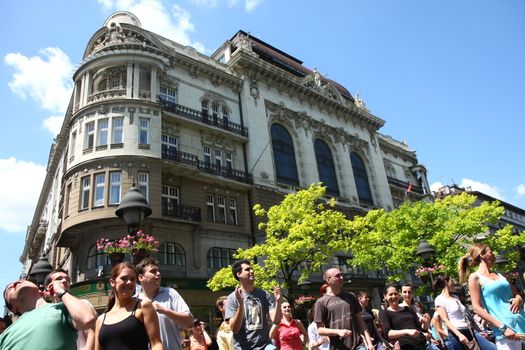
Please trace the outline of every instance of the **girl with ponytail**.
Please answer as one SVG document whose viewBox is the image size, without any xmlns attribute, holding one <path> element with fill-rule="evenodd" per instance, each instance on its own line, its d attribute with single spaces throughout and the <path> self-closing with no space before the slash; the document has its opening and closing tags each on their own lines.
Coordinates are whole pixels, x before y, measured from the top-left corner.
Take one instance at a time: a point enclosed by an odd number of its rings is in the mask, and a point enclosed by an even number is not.
<svg viewBox="0 0 525 350">
<path fill-rule="evenodd" d="M 525 314 L 523 311 L 523 300 L 514 286 L 509 283 L 503 275 L 490 271 L 495 262 L 495 257 L 490 247 L 483 243 L 476 243 L 469 250 L 467 254 L 460 259 L 459 264 L 459 270 L 460 282 L 463 283 L 468 277 L 468 287 L 474 312 L 486 321 L 492 324 L 498 350 L 521 350 L 521 341 L 516 335 L 525 333 Z M 477 272 L 470 274 L 470 266 L 478 266 Z"/>
<path fill-rule="evenodd" d="M 123 262 L 118 264 L 112 269 L 109 282 L 112 288 L 108 300 L 108 304 L 105 311 L 97 320 L 95 332 L 95 350 L 149 350 L 164 350 L 160 338 L 159 324 L 156 312 L 150 300 L 146 299 L 141 300 L 134 297 L 137 277 L 137 273 L 134 267 L 128 262 Z"/>
</svg>

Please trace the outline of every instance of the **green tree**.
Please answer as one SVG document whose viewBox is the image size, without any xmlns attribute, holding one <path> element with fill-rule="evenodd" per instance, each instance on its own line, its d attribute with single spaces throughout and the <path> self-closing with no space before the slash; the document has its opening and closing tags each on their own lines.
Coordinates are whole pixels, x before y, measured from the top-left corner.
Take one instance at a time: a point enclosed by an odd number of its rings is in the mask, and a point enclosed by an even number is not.
<svg viewBox="0 0 525 350">
<path fill-rule="evenodd" d="M 392 279 L 400 279 L 412 268 L 424 262 L 415 254 L 420 240 L 425 239 L 433 246 L 436 252 L 434 260 L 436 264 L 445 266 L 446 272 L 456 276 L 458 259 L 466 253 L 466 248 L 474 242 L 479 234 L 488 231 L 487 223 L 496 223 L 505 211 L 499 202 L 486 202 L 476 205 L 476 197 L 466 193 L 459 195 L 446 197 L 433 203 L 425 202 L 405 202 L 399 209 L 388 212 L 381 209 L 368 212 L 365 216 L 355 218 L 351 224 L 351 237 L 349 244 L 354 256 L 352 263 L 368 269 L 377 269 L 386 266 L 393 274 Z M 510 235 L 507 228 L 490 237 L 489 244 L 498 250 L 511 247 L 523 241 L 523 237 Z"/>
<path fill-rule="evenodd" d="M 247 249 L 239 249 L 234 256 L 239 259 L 258 260 L 254 265 L 256 280 L 259 287 L 268 290 L 278 283 L 288 290 L 288 299 L 293 298 L 298 290 L 296 281 L 304 281 L 314 272 L 319 272 L 322 265 L 327 263 L 334 252 L 338 250 L 347 251 L 341 243 L 342 233 L 348 230 L 350 223 L 342 212 L 334 210 L 335 200 L 324 200 L 326 189 L 319 184 L 313 184 L 309 188 L 286 196 L 281 203 L 266 210 L 259 205 L 254 206 L 255 215 L 266 218 L 266 222 L 259 224 L 259 229 L 266 232 L 266 241 Z M 215 291 L 228 287 L 233 287 L 238 283 L 232 276 L 231 268 L 223 268 L 214 275 L 208 282 L 207 286 Z"/>
</svg>

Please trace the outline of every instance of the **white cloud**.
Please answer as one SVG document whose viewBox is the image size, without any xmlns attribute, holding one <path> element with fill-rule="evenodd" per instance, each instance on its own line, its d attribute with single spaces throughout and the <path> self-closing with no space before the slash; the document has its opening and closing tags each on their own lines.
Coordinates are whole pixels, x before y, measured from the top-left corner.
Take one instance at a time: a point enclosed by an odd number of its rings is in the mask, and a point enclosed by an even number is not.
<svg viewBox="0 0 525 350">
<path fill-rule="evenodd" d="M 430 190 L 434 192 L 437 192 L 440 188 L 444 186 L 441 182 L 435 182 L 430 185 Z"/>
<path fill-rule="evenodd" d="M 525 184 L 521 184 L 516 187 L 516 192 L 519 194 L 517 195 L 524 196 L 525 194 Z"/>
<path fill-rule="evenodd" d="M 198 6 L 200 6 L 210 8 L 216 7 L 218 4 L 218 0 L 190 0 L 192 3 Z"/>
<path fill-rule="evenodd" d="M 50 116 L 43 121 L 43 125 L 45 129 L 46 129 L 53 135 L 58 135 L 61 129 L 63 123 L 64 117 L 65 116 Z"/>
<path fill-rule="evenodd" d="M 43 108 L 54 113 L 65 113 L 71 94 L 72 88 L 71 73 L 73 68 L 68 56 L 58 48 L 49 47 L 39 51 L 39 56 L 28 57 L 18 53 L 9 53 L 4 58 L 4 62 L 15 69 L 12 79 L 8 84 L 11 90 L 17 95 L 24 99 L 28 96 L 32 98 Z"/>
<path fill-rule="evenodd" d="M 469 179 L 462 179 L 460 185 L 458 186 L 463 187 L 470 187 L 472 190 L 481 192 L 488 195 L 501 200 L 505 200 L 505 198 L 500 189 L 494 186 L 492 186 L 488 184 Z"/>
<path fill-rule="evenodd" d="M 151 31 L 183 45 L 188 45 L 193 47 L 200 52 L 206 52 L 205 48 L 200 42 L 192 42 L 189 34 L 195 29 L 191 19 L 190 13 L 177 4 L 172 5 L 171 9 L 167 9 L 160 0 L 98 0 L 104 9 L 115 11 L 119 10 L 128 11 L 136 15 L 139 19 L 144 29 Z"/>
<path fill-rule="evenodd" d="M 252 11 L 260 4 L 262 0 L 246 0 L 245 3 L 245 9 L 247 12 L 251 12 Z"/>
<path fill-rule="evenodd" d="M 0 159 L 0 182 L 4 185 L 2 191 L 2 199 L 0 202 L 0 229 L 12 233 L 25 233 L 27 226 L 31 224 L 35 205 L 39 197 L 46 171 L 45 166 L 39 165 L 32 162 L 26 162 L 12 157 L 7 159 Z"/>
</svg>

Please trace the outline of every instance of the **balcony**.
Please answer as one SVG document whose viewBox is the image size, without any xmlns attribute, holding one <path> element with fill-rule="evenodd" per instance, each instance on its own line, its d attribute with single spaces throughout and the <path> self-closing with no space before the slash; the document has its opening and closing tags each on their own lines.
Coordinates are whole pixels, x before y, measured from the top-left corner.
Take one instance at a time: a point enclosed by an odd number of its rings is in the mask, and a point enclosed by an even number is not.
<svg viewBox="0 0 525 350">
<path fill-rule="evenodd" d="M 170 203 L 167 198 L 162 198 L 162 215 L 170 217 L 177 218 L 189 221 L 193 221 L 200 222 L 201 220 L 201 209 L 197 207 L 193 207 Z"/>
<path fill-rule="evenodd" d="M 209 115 L 182 105 L 171 102 L 160 96 L 157 96 L 157 101 L 162 105 L 162 109 L 168 112 L 172 113 L 190 120 L 209 125 L 214 126 L 227 131 L 246 137 L 248 136 L 248 129 L 238 124 L 225 119 L 220 120 Z"/>
<path fill-rule="evenodd" d="M 243 171 L 227 167 L 221 166 L 220 167 L 215 164 L 208 163 L 198 159 L 195 155 L 179 151 L 162 150 L 162 159 L 170 160 L 183 165 L 191 167 L 203 172 L 226 178 L 245 183 L 252 183 L 252 178 Z"/>
<path fill-rule="evenodd" d="M 110 89 L 112 90 L 107 90 L 95 93 L 87 97 L 87 103 L 90 103 L 95 102 L 101 100 L 106 100 L 110 99 L 121 98 L 126 96 L 126 89 Z"/>
<path fill-rule="evenodd" d="M 389 185 L 393 185 L 406 191 L 409 187 L 410 183 L 408 182 L 402 181 L 398 179 L 391 177 L 387 177 Z M 424 193 L 423 188 L 419 186 L 412 184 L 411 188 L 411 192 L 414 192 L 423 195 Z"/>
</svg>

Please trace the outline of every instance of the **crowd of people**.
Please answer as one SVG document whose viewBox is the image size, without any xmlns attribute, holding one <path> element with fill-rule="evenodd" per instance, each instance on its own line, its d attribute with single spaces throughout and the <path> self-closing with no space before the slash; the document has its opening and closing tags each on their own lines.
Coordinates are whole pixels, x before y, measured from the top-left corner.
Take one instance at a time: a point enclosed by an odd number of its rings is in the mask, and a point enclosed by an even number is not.
<svg viewBox="0 0 525 350">
<path fill-rule="evenodd" d="M 106 310 L 99 316 L 90 303 L 69 293 L 70 279 L 65 270 L 54 270 L 46 278 L 43 292 L 31 281 L 21 280 L 9 284 L 4 291 L 5 305 L 18 320 L 0 332 L 0 350 L 34 349 L 157 350 L 206 350 L 210 349 L 231 350 L 315 350 L 374 350 L 520 350 L 525 343 L 525 317 L 522 293 L 502 275 L 493 271 L 495 256 L 487 244 L 477 243 L 459 261 L 459 283 L 467 282 L 471 308 L 467 304 L 453 277 L 442 273 L 434 278 L 432 288 L 437 295 L 434 301 L 434 308 L 427 313 L 415 299 L 412 285 L 387 284 L 383 296 L 383 305 L 372 310 L 369 294 L 364 290 L 355 294 L 344 290 L 344 276 L 336 267 L 324 270 L 320 297 L 307 314 L 309 325 L 294 317 L 291 303 L 284 298 L 280 287 L 276 287 L 272 293 L 256 288 L 254 271 L 249 260 L 236 261 L 232 266 L 233 277 L 239 282 L 233 293 L 217 298 L 216 307 L 223 319 L 215 334 L 211 335 L 206 323 L 194 318 L 187 304 L 175 289 L 161 286 L 161 276 L 158 261 L 148 257 L 135 266 L 125 261 L 113 267 L 109 278 L 110 290 Z M 469 272 L 473 266 L 478 267 L 474 273 Z"/>
</svg>

